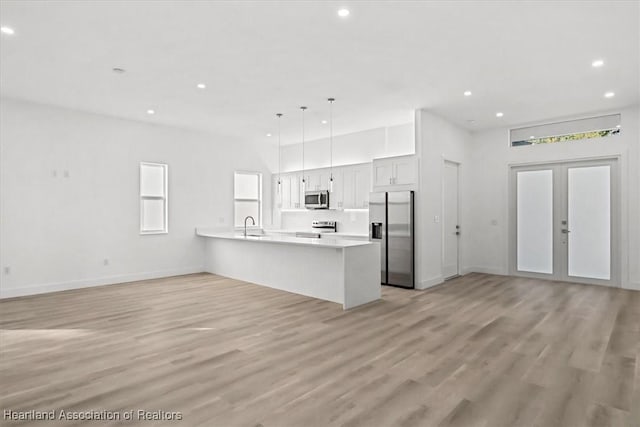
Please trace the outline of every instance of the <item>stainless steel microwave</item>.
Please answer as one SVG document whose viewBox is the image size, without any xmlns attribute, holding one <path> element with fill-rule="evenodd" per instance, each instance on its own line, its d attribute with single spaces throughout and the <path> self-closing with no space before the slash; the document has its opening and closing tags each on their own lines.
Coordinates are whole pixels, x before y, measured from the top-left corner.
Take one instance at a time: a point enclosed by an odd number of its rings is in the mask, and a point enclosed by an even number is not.
<svg viewBox="0 0 640 427">
<path fill-rule="evenodd" d="M 319 191 L 305 191 L 305 208 L 310 209 L 329 209 L 329 191 L 323 190 Z"/>
</svg>

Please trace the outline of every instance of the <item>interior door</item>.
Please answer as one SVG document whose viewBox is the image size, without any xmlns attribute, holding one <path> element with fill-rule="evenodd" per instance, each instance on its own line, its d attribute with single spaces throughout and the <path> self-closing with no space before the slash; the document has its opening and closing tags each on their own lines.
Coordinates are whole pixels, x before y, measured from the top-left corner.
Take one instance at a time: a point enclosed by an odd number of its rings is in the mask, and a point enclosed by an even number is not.
<svg viewBox="0 0 640 427">
<path fill-rule="evenodd" d="M 460 234 L 459 219 L 459 168 L 458 164 L 446 161 L 444 165 L 443 194 L 443 264 L 442 269 L 444 278 L 456 277 L 459 273 L 459 238 Z"/>
<path fill-rule="evenodd" d="M 617 286 L 619 267 L 617 252 L 617 232 L 619 213 L 617 194 L 617 166 L 615 160 L 572 162 L 512 168 L 512 206 L 511 210 L 512 254 L 512 274 L 556 280 Z"/>
</svg>

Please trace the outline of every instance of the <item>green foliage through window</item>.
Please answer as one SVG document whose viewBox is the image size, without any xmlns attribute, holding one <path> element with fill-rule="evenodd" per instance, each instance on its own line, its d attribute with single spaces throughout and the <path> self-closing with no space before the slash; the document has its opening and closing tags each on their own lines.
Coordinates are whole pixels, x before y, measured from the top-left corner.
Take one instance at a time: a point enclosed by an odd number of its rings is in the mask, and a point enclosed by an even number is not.
<svg viewBox="0 0 640 427">
<path fill-rule="evenodd" d="M 543 137 L 537 138 L 533 136 L 526 140 L 516 141 L 512 141 L 512 146 L 534 145 L 541 144 L 547 144 L 560 142 L 571 141 L 586 139 L 599 138 L 617 134 L 621 131 L 618 127 L 613 129 L 609 129 L 587 132 L 576 133 L 564 135 Z"/>
</svg>

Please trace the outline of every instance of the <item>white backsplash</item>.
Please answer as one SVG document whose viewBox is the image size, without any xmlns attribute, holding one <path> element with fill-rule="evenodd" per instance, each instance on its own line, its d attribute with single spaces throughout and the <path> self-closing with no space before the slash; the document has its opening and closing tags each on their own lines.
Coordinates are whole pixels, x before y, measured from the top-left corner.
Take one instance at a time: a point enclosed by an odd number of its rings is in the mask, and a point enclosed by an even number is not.
<svg viewBox="0 0 640 427">
<path fill-rule="evenodd" d="M 281 229 L 306 229 L 311 228 L 311 224 L 313 220 L 332 220 L 337 222 L 337 231 L 358 234 L 368 234 L 368 220 L 369 214 L 368 210 L 358 211 L 317 210 L 310 210 L 308 211 L 292 211 L 282 212 L 281 217 L 282 218 L 281 225 Z"/>
</svg>

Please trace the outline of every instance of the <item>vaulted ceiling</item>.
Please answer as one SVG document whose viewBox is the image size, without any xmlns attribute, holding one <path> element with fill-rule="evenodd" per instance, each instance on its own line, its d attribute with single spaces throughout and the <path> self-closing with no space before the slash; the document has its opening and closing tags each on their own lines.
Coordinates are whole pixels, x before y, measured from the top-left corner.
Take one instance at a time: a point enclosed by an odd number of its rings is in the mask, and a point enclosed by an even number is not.
<svg viewBox="0 0 640 427">
<path fill-rule="evenodd" d="M 566 115 L 584 114 L 638 104 L 640 96 L 640 9 L 637 1 L 342 1 L 54 1 L 1 1 L 0 24 L 16 31 L 13 35 L 0 34 L 0 95 L 131 119 L 197 129 L 257 143 L 273 143 L 277 130 L 275 113 L 282 112 L 283 143 L 299 142 L 301 129 L 300 105 L 307 106 L 306 131 L 308 139 L 327 137 L 328 97 L 335 97 L 335 133 L 343 133 L 411 121 L 413 109 L 427 108 L 470 130 L 533 122 Z M 351 12 L 345 19 L 336 14 L 343 7 Z M 604 60 L 603 67 L 592 67 L 593 60 Z M 125 73 L 114 73 L 113 67 L 125 68 Z M 610 90 L 615 97 L 603 97 Z M 204 82 L 205 90 L 195 86 Z"/>
</svg>

